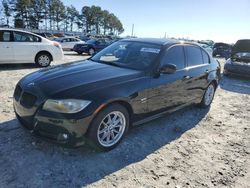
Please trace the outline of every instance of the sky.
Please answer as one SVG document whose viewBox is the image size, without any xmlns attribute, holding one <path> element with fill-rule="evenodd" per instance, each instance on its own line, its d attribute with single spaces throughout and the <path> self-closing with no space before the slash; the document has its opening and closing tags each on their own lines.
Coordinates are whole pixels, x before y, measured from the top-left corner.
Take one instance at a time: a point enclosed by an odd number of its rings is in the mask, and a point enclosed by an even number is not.
<svg viewBox="0 0 250 188">
<path fill-rule="evenodd" d="M 161 38 L 165 36 L 165 32 L 167 37 L 174 37 L 178 38 L 182 37 L 199 40 L 211 39 L 217 42 L 223 42 L 234 43 L 239 39 L 250 38 L 250 0 L 63 0 L 65 5 L 74 5 L 79 11 L 84 6 L 89 6 L 93 5 L 98 6 L 115 14 L 120 19 L 123 24 L 125 31 L 121 36 L 131 35 L 132 31 L 132 26 L 134 23 L 134 34 L 138 37 L 148 37 Z"/>
</svg>

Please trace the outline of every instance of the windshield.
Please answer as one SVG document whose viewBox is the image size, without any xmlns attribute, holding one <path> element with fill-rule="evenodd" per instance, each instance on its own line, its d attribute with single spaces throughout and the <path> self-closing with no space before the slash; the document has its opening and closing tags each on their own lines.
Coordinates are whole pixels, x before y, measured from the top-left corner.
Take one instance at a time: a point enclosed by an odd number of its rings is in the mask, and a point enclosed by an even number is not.
<svg viewBox="0 0 250 188">
<path fill-rule="evenodd" d="M 159 45 L 144 43 L 140 42 L 126 41 L 121 41 L 113 44 L 103 50 L 94 56 L 91 60 L 102 63 L 104 63 L 113 65 L 123 67 L 139 70 L 142 70 L 150 66 L 156 58 L 160 52 L 161 46 Z"/>
</svg>

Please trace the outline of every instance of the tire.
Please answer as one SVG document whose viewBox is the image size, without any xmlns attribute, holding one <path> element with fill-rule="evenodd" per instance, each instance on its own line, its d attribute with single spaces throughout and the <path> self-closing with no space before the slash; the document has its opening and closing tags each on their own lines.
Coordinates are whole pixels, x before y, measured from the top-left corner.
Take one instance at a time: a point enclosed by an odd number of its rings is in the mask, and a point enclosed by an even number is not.
<svg viewBox="0 0 250 188">
<path fill-rule="evenodd" d="M 213 83 L 211 83 L 207 88 L 203 96 L 203 98 L 200 104 L 198 105 L 202 108 L 206 108 L 210 106 L 213 100 L 216 89 L 215 84 Z"/>
<path fill-rule="evenodd" d="M 88 50 L 88 54 L 91 56 L 95 53 L 95 49 L 91 48 Z"/>
<path fill-rule="evenodd" d="M 108 106 L 98 113 L 98 114 L 94 119 L 91 124 L 88 131 L 87 136 L 89 143 L 90 146 L 97 150 L 102 151 L 108 151 L 114 149 L 121 141 L 124 136 L 128 130 L 130 121 L 129 114 L 126 108 L 121 105 L 117 104 L 110 104 L 112 105 Z M 113 124 L 109 124 L 113 121 L 116 120 Z M 116 119 L 114 119 L 115 117 L 116 115 Z M 113 136 L 113 141 L 112 139 Z"/>
<path fill-rule="evenodd" d="M 82 52 L 76 52 L 80 55 L 82 55 Z"/>
<path fill-rule="evenodd" d="M 45 52 L 41 52 L 43 53 L 40 53 L 36 56 L 35 60 L 35 64 L 39 67 L 47 67 L 51 64 L 52 58 L 50 54 Z"/>
</svg>

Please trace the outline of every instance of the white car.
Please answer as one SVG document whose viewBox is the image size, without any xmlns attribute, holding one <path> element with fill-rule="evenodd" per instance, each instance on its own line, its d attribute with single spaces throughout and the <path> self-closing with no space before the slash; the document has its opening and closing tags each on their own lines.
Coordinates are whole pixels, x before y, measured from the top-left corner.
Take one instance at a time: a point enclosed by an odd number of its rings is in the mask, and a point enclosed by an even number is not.
<svg viewBox="0 0 250 188">
<path fill-rule="evenodd" d="M 0 64 L 21 63 L 34 63 L 40 67 L 45 67 L 49 66 L 52 61 L 57 61 L 63 59 L 63 52 L 60 44 L 56 42 L 46 39 L 38 35 L 29 32 L 12 29 L 0 29 Z"/>
<path fill-rule="evenodd" d="M 81 39 L 79 39 L 72 37 L 59 37 L 61 38 L 56 38 L 55 41 L 59 42 L 61 45 L 64 51 L 65 50 L 72 50 L 75 45 L 78 44 L 83 44 L 86 42 L 79 40 Z"/>
</svg>

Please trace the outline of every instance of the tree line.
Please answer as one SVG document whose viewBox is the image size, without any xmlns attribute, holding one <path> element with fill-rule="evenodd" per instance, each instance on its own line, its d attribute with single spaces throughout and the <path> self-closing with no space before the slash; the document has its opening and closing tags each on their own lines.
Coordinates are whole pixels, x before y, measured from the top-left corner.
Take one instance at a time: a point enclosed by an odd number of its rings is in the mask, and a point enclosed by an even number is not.
<svg viewBox="0 0 250 188">
<path fill-rule="evenodd" d="M 75 29 L 83 31 L 84 33 L 107 34 L 113 33 L 114 34 L 121 34 L 124 30 L 123 26 L 121 22 L 118 17 L 106 10 L 102 10 L 102 8 L 98 6 L 86 6 L 82 7 L 81 11 L 78 11 L 73 5 L 69 6 L 65 6 L 61 0 L 1 0 L 0 9 L 0 19 L 2 16 L 2 21 L 7 25 L 12 25 L 17 28 L 38 29 L 53 30 L 74 31 Z"/>
</svg>

